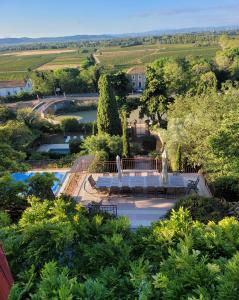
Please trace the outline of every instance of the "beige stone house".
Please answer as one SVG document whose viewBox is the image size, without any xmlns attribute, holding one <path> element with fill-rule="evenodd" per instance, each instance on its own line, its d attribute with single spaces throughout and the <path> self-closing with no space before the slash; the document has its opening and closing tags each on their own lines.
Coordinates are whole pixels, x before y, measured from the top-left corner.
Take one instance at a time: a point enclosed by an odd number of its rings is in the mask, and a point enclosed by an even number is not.
<svg viewBox="0 0 239 300">
<path fill-rule="evenodd" d="M 146 81 L 145 72 L 146 70 L 144 66 L 137 66 L 128 70 L 127 74 L 129 79 L 132 86 L 133 91 L 139 92 L 143 90 L 144 90 Z"/>
</svg>

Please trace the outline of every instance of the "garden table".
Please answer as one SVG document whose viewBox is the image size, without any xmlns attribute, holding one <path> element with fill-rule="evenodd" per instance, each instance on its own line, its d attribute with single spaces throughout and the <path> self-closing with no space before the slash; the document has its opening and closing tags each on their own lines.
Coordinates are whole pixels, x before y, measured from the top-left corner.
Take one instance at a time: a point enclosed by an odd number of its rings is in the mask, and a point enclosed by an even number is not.
<svg viewBox="0 0 239 300">
<path fill-rule="evenodd" d="M 115 187 L 117 187 L 121 188 L 122 186 L 126 186 L 130 188 L 141 187 L 145 189 L 148 187 L 172 188 L 186 188 L 187 186 L 182 176 L 178 176 L 170 175 L 169 173 L 168 179 L 168 183 L 163 183 L 162 179 L 160 175 L 158 176 L 153 175 L 149 176 L 123 176 L 120 181 L 117 176 L 107 176 L 99 177 L 96 183 L 96 188 L 99 189 Z"/>
</svg>

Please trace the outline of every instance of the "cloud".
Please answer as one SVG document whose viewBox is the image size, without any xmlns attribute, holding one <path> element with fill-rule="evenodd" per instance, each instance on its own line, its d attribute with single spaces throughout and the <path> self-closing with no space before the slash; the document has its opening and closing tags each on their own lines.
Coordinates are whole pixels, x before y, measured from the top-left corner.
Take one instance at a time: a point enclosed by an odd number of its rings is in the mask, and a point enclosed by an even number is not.
<svg viewBox="0 0 239 300">
<path fill-rule="evenodd" d="M 188 15 L 189 14 L 197 14 L 205 12 L 227 12 L 228 14 L 228 11 L 234 12 L 239 10 L 239 4 L 232 4 L 230 5 L 220 5 L 208 7 L 188 8 L 184 8 L 166 9 L 150 11 L 142 12 L 135 14 L 134 17 L 141 18 L 149 18 L 155 16 L 159 17 L 168 16 Z"/>
</svg>

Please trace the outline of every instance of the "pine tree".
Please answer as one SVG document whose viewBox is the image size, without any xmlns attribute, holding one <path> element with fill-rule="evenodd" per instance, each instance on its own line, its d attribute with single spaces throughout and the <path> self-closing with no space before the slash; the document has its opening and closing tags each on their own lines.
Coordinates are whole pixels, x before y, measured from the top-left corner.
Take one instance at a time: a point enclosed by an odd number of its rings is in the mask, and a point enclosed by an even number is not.
<svg viewBox="0 0 239 300">
<path fill-rule="evenodd" d="M 122 156 L 126 158 L 129 157 L 129 144 L 127 132 L 127 115 L 125 110 L 122 110 L 121 114 L 122 124 L 122 141 L 123 147 Z"/>
<path fill-rule="evenodd" d="M 117 104 L 111 85 L 111 80 L 110 75 L 104 74 L 100 76 L 99 83 L 99 93 L 100 93 L 98 105 L 97 116 L 97 124 L 98 132 L 99 134 L 103 133 L 107 133 L 111 135 L 114 135 L 121 134 L 121 127 L 118 109 Z"/>
</svg>

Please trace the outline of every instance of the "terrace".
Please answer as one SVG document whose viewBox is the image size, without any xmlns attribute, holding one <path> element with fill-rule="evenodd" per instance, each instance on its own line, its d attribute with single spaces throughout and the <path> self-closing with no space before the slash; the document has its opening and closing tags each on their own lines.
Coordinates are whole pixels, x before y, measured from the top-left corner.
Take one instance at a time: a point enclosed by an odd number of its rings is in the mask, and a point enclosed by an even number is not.
<svg viewBox="0 0 239 300">
<path fill-rule="evenodd" d="M 195 192 L 201 196 L 210 197 L 211 194 L 203 175 L 198 173 L 194 169 L 189 169 L 184 173 L 174 173 L 168 165 L 168 182 L 164 183 L 162 177 L 162 164 L 161 160 L 148 158 L 126 159 L 121 160 L 122 173 L 120 179 L 116 161 L 104 162 L 100 163 L 92 169 L 91 165 L 93 157 L 87 156 L 79 159 L 74 165 L 71 170 L 71 176 L 65 191 L 76 199 L 80 203 L 87 207 L 91 207 L 92 202 L 104 210 L 110 210 L 118 216 L 127 216 L 131 223 L 131 228 L 136 228 L 139 226 L 148 226 L 153 222 L 165 217 L 166 213 L 171 209 L 180 198 L 190 193 Z M 189 189 L 188 185 L 190 181 L 197 181 L 198 178 L 197 188 L 194 191 Z"/>
</svg>

